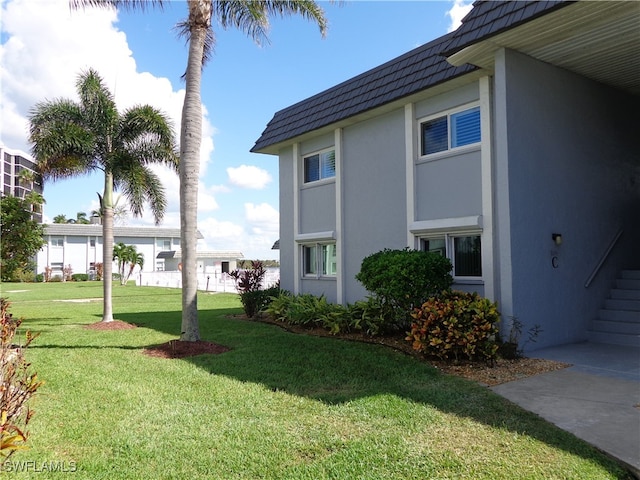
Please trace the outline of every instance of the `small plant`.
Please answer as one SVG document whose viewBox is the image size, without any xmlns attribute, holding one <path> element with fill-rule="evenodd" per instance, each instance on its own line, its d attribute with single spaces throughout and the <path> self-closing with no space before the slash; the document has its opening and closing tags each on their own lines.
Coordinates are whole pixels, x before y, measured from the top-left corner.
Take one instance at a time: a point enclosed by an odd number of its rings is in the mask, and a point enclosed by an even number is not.
<svg viewBox="0 0 640 480">
<path fill-rule="evenodd" d="M 447 291 L 436 297 L 431 298 L 412 313 L 413 321 L 411 330 L 406 339 L 412 343 L 415 350 L 443 359 L 459 359 L 465 357 L 471 360 L 484 359 L 491 361 L 495 359 L 498 348 L 495 338 L 498 331 L 496 325 L 500 318 L 496 304 L 474 293 Z"/>
<path fill-rule="evenodd" d="M 512 359 L 519 358 L 523 356 L 525 346 L 529 343 L 535 343 L 539 334 L 544 332 L 539 324 L 536 324 L 527 331 L 528 339 L 520 346 L 520 341 L 523 331 L 523 324 L 517 317 L 513 316 L 509 317 L 511 324 L 509 331 L 509 336 L 507 341 L 499 341 L 499 353 L 503 358 Z"/>
<path fill-rule="evenodd" d="M 80 273 L 76 273 L 71 276 L 72 281 L 88 281 L 89 275 L 87 274 Z"/>
<path fill-rule="evenodd" d="M 103 265 L 100 261 L 99 263 L 95 263 L 95 269 L 96 279 L 97 281 L 101 281 L 103 277 Z"/>
<path fill-rule="evenodd" d="M 9 312 L 10 302 L 4 298 L 0 298 L 0 460 L 6 460 L 17 450 L 25 449 L 28 436 L 26 428 L 34 412 L 28 408 L 27 403 L 41 385 L 35 372 L 31 373 L 30 364 L 24 359 L 24 351 L 37 336 L 26 331 L 24 345 L 16 345 L 15 338 L 18 329 L 22 323 L 22 319 L 14 319 Z"/>
<path fill-rule="evenodd" d="M 50 266 L 46 266 L 45 268 L 44 275 L 44 281 L 47 282 L 51 281 L 52 275 L 52 269 Z"/>
<path fill-rule="evenodd" d="M 73 272 L 71 265 L 69 264 L 63 268 L 63 281 L 71 281 Z"/>
<path fill-rule="evenodd" d="M 378 297 L 368 297 L 367 300 L 358 301 L 353 304 L 349 305 L 349 309 L 350 325 L 353 330 L 358 330 L 362 331 L 368 335 L 374 336 L 398 331 L 398 325 L 395 319 L 395 315 L 390 306 L 382 303 Z"/>
</svg>

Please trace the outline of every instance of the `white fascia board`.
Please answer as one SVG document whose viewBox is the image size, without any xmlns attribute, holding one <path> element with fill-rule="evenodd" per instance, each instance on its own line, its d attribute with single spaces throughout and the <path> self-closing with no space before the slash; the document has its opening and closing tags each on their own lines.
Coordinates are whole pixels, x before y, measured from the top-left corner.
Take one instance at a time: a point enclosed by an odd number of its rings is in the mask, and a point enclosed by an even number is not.
<svg viewBox="0 0 640 480">
<path fill-rule="evenodd" d="M 482 218 L 481 214 L 476 216 L 459 217 L 431 220 L 416 221 L 411 223 L 409 229 L 412 234 L 417 234 L 437 232 L 451 232 L 478 229 L 482 229 Z"/>
</svg>

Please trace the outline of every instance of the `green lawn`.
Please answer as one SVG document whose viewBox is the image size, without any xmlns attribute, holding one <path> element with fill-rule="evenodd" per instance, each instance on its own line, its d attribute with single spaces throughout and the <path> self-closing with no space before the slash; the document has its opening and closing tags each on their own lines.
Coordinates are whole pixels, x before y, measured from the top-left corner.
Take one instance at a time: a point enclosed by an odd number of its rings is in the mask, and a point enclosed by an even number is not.
<svg viewBox="0 0 640 480">
<path fill-rule="evenodd" d="M 228 353 L 173 360 L 146 357 L 141 349 L 177 338 L 180 327 L 180 290 L 114 285 L 114 317 L 140 326 L 131 330 L 101 331 L 82 328 L 101 319 L 101 301 L 66 302 L 62 299 L 95 299 L 102 296 L 99 282 L 1 285 L 2 295 L 11 301 L 14 315 L 26 318 L 23 326 L 41 334 L 26 354 L 45 383 L 31 404 L 36 411 L 31 424 L 30 450 L 15 454 L 4 470 L 28 466 L 29 472 L 3 474 L 6 478 L 141 479 L 475 479 L 625 479 L 625 472 L 609 459 L 581 441 L 470 381 L 444 375 L 414 358 L 381 346 L 292 334 L 273 326 L 231 318 L 230 314 L 241 313 L 238 297 L 231 294 L 199 295 L 200 325 L 203 339 L 231 347 Z M 77 471 L 70 473 L 40 471 L 48 468 Z"/>
</svg>

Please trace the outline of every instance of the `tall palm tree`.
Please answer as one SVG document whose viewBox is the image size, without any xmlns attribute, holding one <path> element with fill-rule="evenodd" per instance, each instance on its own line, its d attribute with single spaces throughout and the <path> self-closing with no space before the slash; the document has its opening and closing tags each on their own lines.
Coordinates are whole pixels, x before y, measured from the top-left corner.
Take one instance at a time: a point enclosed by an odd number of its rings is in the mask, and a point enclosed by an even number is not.
<svg viewBox="0 0 640 480">
<path fill-rule="evenodd" d="M 157 225 L 162 220 L 166 206 L 164 191 L 159 178 L 150 168 L 151 164 L 163 163 L 177 168 L 178 160 L 174 135 L 169 119 L 161 112 L 148 105 L 136 106 L 119 113 L 112 95 L 96 71 L 90 69 L 79 74 L 76 85 L 80 102 L 64 99 L 37 103 L 30 113 L 30 141 L 39 172 L 45 179 L 57 180 L 84 175 L 98 170 L 104 173 L 103 210 L 103 321 L 112 321 L 113 191 L 121 190 L 128 199 L 132 213 L 136 216 L 142 215 L 145 202 L 149 203 Z"/>
<path fill-rule="evenodd" d="M 327 22 L 321 7 L 314 0 L 291 0 L 287 1 L 265 0 L 188 0 L 188 18 L 179 25 L 181 33 L 187 38 L 189 45 L 187 68 L 184 76 L 186 81 L 180 137 L 180 202 L 182 269 L 182 310 L 181 341 L 196 341 L 200 339 L 197 304 L 197 199 L 202 128 L 201 83 L 202 70 L 211 54 L 215 39 L 211 20 L 216 19 L 222 28 L 236 27 L 258 42 L 266 39 L 270 15 L 286 16 L 298 14 L 317 23 L 323 36 L 326 32 Z M 118 7 L 129 8 L 161 7 L 167 2 L 162 0 L 69 0 L 72 8 L 88 6 Z"/>
</svg>

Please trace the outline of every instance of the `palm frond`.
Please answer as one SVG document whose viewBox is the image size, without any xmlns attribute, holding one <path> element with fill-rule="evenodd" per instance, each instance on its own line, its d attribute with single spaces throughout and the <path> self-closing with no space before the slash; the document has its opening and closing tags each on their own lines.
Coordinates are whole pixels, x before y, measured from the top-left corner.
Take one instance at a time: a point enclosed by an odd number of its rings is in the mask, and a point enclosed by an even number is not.
<svg viewBox="0 0 640 480">
<path fill-rule="evenodd" d="M 128 201 L 131 212 L 135 216 L 141 216 L 144 211 L 145 204 L 148 203 L 157 225 L 162 221 L 167 204 L 167 202 L 162 184 L 160 179 L 149 167 L 138 162 L 131 158 L 122 157 L 113 171 L 114 181 L 114 191 L 121 191 Z"/>
<path fill-rule="evenodd" d="M 143 11 L 149 8 L 159 8 L 161 11 L 168 2 L 167 0 L 70 0 L 69 2 L 70 8 L 75 10 L 88 7 L 98 7 L 119 9 L 120 8 L 133 11 L 134 10 L 139 10 Z"/>
</svg>

